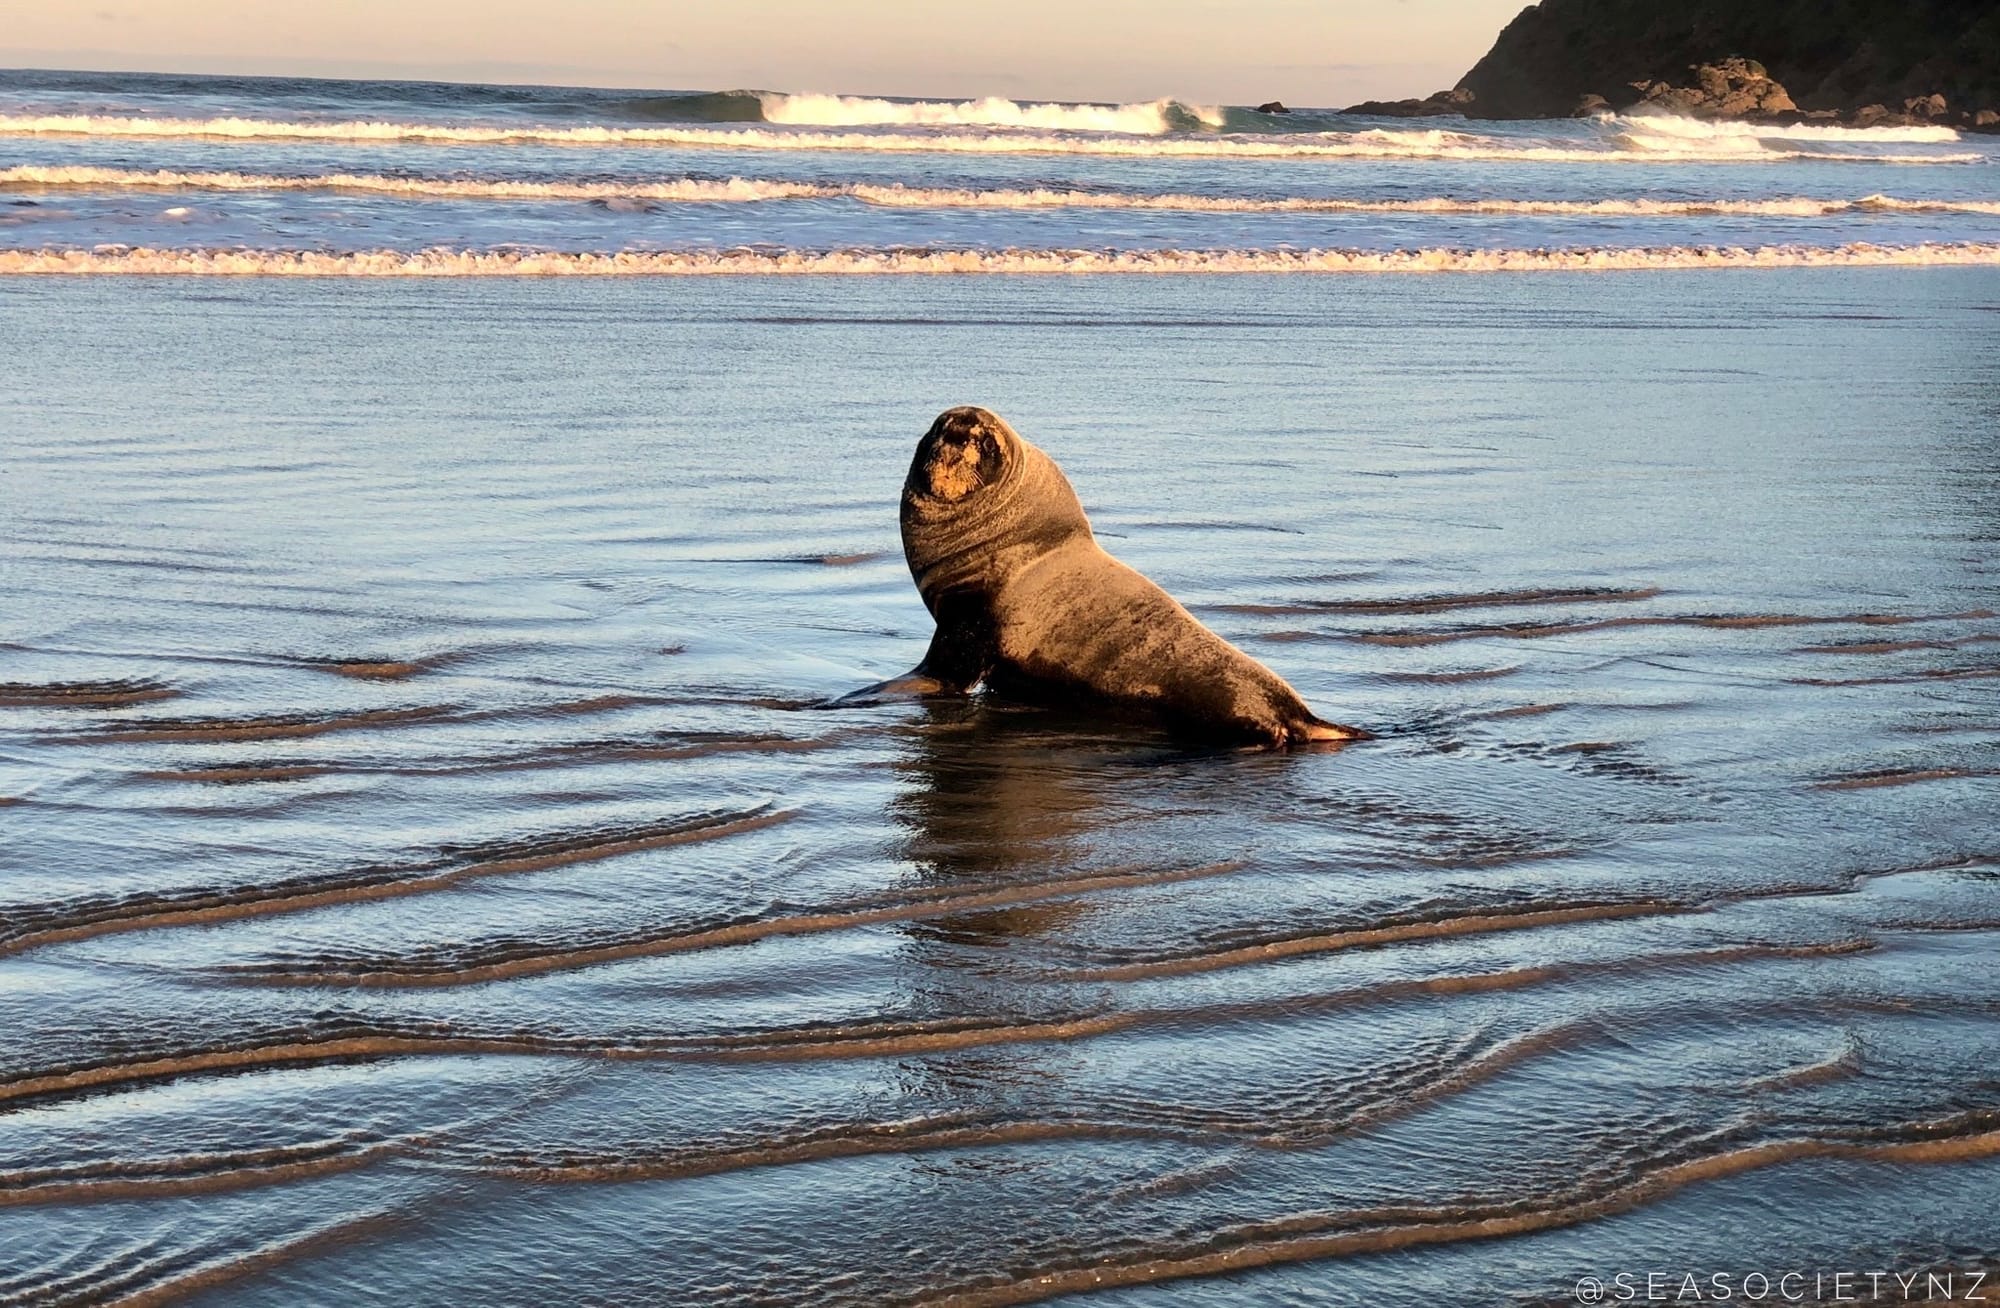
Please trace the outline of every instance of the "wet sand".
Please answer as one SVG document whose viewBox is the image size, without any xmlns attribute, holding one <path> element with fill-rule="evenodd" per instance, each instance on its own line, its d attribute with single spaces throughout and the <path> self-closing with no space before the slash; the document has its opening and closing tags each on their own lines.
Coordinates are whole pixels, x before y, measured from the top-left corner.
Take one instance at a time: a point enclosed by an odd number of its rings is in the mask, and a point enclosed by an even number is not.
<svg viewBox="0 0 2000 1308">
<path fill-rule="evenodd" d="M 0 417 L 0 1302 L 245 1304 L 674 1303 L 1482 1304 L 1560 1300 L 1579 1276 L 1623 1270 L 1973 1266 L 2000 1210 L 2000 713 L 2000 437 L 1991 400 L 2000 276 L 1941 269 L 1508 277 L 410 283 L 13 280 L 0 288 L 9 371 Z M 813 708 L 917 661 L 930 629 L 898 551 L 894 497 L 917 436 L 943 406 L 989 404 L 1064 464 L 1107 545 L 1372 743 L 1302 755 L 1192 753 L 1140 730 L 1000 704 Z"/>
</svg>

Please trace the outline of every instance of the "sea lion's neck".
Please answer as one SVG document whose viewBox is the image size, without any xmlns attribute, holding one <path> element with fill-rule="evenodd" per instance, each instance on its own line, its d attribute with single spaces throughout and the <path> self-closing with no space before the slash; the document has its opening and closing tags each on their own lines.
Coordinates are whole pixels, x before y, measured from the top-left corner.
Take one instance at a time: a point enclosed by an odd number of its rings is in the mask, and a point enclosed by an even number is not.
<svg viewBox="0 0 2000 1308">
<path fill-rule="evenodd" d="M 1041 557 L 1078 540 L 1093 542 L 1089 520 L 1067 479 L 1047 456 L 1022 440 L 1003 479 L 964 502 L 946 505 L 906 491 L 902 515 L 902 533 L 906 557 L 921 594 L 934 610 L 937 597 L 949 591 L 979 590 L 992 595 L 1009 579 Z"/>
</svg>

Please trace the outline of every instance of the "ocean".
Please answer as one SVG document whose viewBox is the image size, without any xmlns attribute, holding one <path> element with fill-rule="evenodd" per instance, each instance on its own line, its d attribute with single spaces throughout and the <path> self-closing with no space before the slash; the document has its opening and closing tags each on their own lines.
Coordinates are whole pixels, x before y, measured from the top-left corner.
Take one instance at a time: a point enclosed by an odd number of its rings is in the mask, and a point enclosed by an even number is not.
<svg viewBox="0 0 2000 1308">
<path fill-rule="evenodd" d="M 0 75 L 1 190 L 0 272 L 612 273 L 975 272 L 1469 270 L 1849 264 L 2000 263 L 2000 203 L 1991 180 L 2000 137 L 1962 137 L 1950 128 L 1759 127 L 1640 117 L 1512 124 L 1356 119 L 1318 110 L 1279 115 L 1170 101 L 1116 106 L 1040 105 L 995 99 L 937 102 L 773 93 L 675 94 L 570 89 L 18 72 Z"/>
<path fill-rule="evenodd" d="M 1937 129 L 1764 128 L 1637 118 L 1489 124 L 1184 104 L 1075 105 L 8 71 L 0 74 L 0 1249 L 0 1304 L 666 1304 L 1519 1305 L 1676 1300 L 1832 1301 L 1918 1273 L 2000 1295 L 2000 388 L 2000 140 Z M 1065 467 L 1103 542 L 1369 742 L 1290 753 L 1196 751 L 1140 727 L 990 700 L 827 707 L 921 658 L 931 628 L 898 546 L 897 495 L 917 439 L 942 408 L 992 407 Z"/>
</svg>

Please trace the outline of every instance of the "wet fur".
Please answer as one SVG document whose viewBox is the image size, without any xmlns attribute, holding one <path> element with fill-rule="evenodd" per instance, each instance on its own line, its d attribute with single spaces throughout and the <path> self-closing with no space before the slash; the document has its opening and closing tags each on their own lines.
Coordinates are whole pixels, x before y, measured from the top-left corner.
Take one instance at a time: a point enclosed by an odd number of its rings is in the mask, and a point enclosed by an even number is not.
<svg viewBox="0 0 2000 1308">
<path fill-rule="evenodd" d="M 901 518 L 906 560 L 938 627 L 925 658 L 909 676 L 877 688 L 963 694 L 984 683 L 997 693 L 1028 702 L 1092 706 L 1147 714 L 1184 736 L 1210 741 L 1278 746 L 1360 738 L 1367 733 L 1325 722 L 1277 675 L 1212 632 L 1150 580 L 1103 551 L 1072 488 L 1053 461 L 987 410 L 963 406 L 942 413 L 920 442 L 903 491 Z"/>
</svg>

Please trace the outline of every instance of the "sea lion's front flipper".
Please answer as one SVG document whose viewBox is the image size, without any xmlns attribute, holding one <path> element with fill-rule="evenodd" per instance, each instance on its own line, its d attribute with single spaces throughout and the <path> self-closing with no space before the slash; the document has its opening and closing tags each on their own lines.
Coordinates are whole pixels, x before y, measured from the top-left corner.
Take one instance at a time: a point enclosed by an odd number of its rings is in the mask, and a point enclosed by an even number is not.
<svg viewBox="0 0 2000 1308">
<path fill-rule="evenodd" d="M 862 706 L 900 698 L 923 698 L 957 693 L 937 678 L 925 674 L 920 667 L 906 674 L 853 691 L 827 702 L 826 707 L 843 707 Z"/>
<path fill-rule="evenodd" d="M 992 623 L 983 596 L 961 591 L 950 591 L 939 597 L 934 607 L 936 629 L 926 655 L 909 677 L 929 677 L 940 684 L 940 693 L 967 694 L 981 682 L 992 667 L 995 659 Z"/>
<path fill-rule="evenodd" d="M 969 611 L 970 607 L 947 599 L 939 604 L 937 630 L 923 660 L 909 673 L 847 694 L 831 702 L 837 706 L 868 704 L 896 698 L 919 698 L 966 695 L 983 679 L 991 664 L 989 628 L 984 619 Z"/>
</svg>

